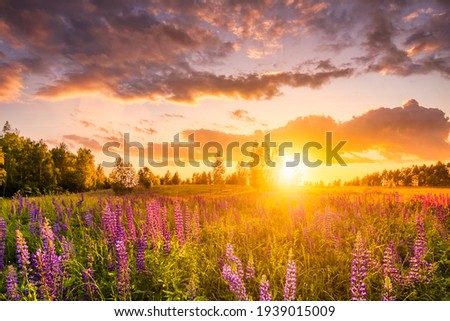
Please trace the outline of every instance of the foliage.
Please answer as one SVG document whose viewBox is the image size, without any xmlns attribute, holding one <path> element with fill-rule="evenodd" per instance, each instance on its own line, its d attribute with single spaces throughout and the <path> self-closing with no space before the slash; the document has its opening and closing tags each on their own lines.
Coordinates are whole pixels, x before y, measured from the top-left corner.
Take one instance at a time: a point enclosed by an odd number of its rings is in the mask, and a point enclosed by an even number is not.
<svg viewBox="0 0 450 321">
<path fill-rule="evenodd" d="M 446 164 L 438 161 L 436 164 L 427 166 L 426 164 L 420 166 L 416 165 L 411 167 L 394 170 L 384 170 L 381 172 L 377 172 L 367 175 L 360 179 L 358 177 L 350 181 L 345 183 L 345 185 L 352 186 L 418 186 L 450 186 L 450 163 Z"/>
<path fill-rule="evenodd" d="M 116 166 L 112 171 L 109 177 L 111 187 L 116 194 L 122 194 L 131 193 L 134 189 L 137 184 L 136 172 L 132 166 L 132 164 L 127 163 L 123 163 L 122 159 L 118 158 L 116 162 Z"/>
</svg>

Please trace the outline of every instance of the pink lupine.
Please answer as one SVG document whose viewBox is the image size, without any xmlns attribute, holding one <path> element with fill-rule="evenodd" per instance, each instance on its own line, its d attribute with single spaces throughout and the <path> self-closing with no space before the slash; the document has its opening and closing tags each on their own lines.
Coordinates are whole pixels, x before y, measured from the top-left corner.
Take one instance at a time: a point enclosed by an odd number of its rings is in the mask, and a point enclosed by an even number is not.
<svg viewBox="0 0 450 321">
<path fill-rule="evenodd" d="M 360 233 L 358 232 L 354 249 L 352 256 L 353 256 L 351 271 L 350 288 L 352 301 L 363 301 L 367 300 L 367 295 L 365 279 L 367 275 L 367 252 L 364 246 Z"/>
<path fill-rule="evenodd" d="M 297 276 L 297 272 L 296 265 L 292 258 L 292 251 L 290 251 L 290 253 L 287 264 L 286 271 L 284 290 L 283 300 L 286 301 L 293 301 L 295 300 L 296 290 Z"/>
</svg>

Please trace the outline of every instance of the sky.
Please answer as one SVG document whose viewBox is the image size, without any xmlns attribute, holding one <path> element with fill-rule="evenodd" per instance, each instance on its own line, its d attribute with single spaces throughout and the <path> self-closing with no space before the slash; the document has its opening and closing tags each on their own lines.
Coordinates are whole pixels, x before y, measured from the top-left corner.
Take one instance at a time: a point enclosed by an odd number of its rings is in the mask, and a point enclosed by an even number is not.
<svg viewBox="0 0 450 321">
<path fill-rule="evenodd" d="M 182 1 L 98 0 L 66 1 L 2 0 L 0 4 L 0 123 L 8 121 L 25 136 L 36 140 L 43 139 L 51 148 L 65 142 L 73 152 L 82 147 L 91 148 L 99 163 L 109 158 L 101 151 L 105 143 L 113 141 L 123 142 L 124 133 L 129 133 L 132 140 L 144 144 L 170 142 L 178 132 L 185 138 L 191 132 L 203 144 L 209 141 L 222 142 L 259 140 L 269 132 L 277 142 L 292 141 L 298 150 L 308 141 L 325 142 L 325 132 L 333 132 L 334 142 L 347 141 L 341 152 L 347 166 L 320 166 L 313 169 L 301 167 L 304 180 L 348 179 L 378 170 L 450 160 L 450 1 L 377 0 L 365 1 Z M 186 176 L 199 169 L 169 167 Z M 157 168 L 157 174 L 167 169 Z"/>
</svg>

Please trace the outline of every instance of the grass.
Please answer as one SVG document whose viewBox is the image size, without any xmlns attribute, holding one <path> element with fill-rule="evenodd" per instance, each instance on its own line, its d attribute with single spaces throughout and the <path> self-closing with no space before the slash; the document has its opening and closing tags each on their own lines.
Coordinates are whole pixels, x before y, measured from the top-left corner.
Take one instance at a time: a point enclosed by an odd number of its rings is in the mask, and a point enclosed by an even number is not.
<svg viewBox="0 0 450 321">
<path fill-rule="evenodd" d="M 231 243 L 244 269 L 253 261 L 256 277 L 243 282 L 250 300 L 259 300 L 259 282 L 265 274 L 270 284 L 270 293 L 275 300 L 282 300 L 289 251 L 297 267 L 296 300 L 351 300 L 350 279 L 356 236 L 360 234 L 371 263 L 367 268 L 367 275 L 363 281 L 367 286 L 368 300 L 381 300 L 384 289 L 383 256 L 389 242 L 393 242 L 399 257 L 396 267 L 406 280 L 412 269 L 411 260 L 414 255 L 414 242 L 419 238 L 418 223 L 424 221 L 426 241 L 426 262 L 433 263 L 433 271 L 428 275 L 429 281 L 394 284 L 393 293 L 398 300 L 450 300 L 449 189 L 414 188 L 300 187 L 275 188 L 270 191 L 259 192 L 247 187 L 225 186 L 181 185 L 177 186 L 159 186 L 149 190 L 138 190 L 133 195 L 117 197 L 108 192 L 87 193 L 81 202 L 81 195 L 24 199 L 22 211 L 18 212 L 19 200 L 1 200 L 0 216 L 6 220 L 7 227 L 4 263 L 17 268 L 15 228 L 21 229 L 32 254 L 44 245 L 42 236 L 30 233 L 30 214 L 35 206 L 43 217 L 48 218 L 55 235 L 55 248 L 58 255 L 63 254 L 63 245 L 70 243 L 73 249 L 59 279 L 54 299 L 71 300 L 116 300 L 121 299 L 144 300 L 235 300 L 236 296 L 222 276 L 221 265 L 228 264 L 224 256 L 226 244 Z M 124 228 L 129 240 L 131 223 L 139 234 L 147 234 L 147 248 L 145 252 L 145 271 L 141 272 L 136 269 L 137 244 L 134 240 L 127 241 L 127 261 L 130 285 L 124 297 L 118 291 L 117 266 L 114 244 L 108 244 L 108 232 L 105 228 L 105 211 L 109 205 L 115 211 L 119 205 L 120 226 Z M 148 201 L 158 207 L 157 216 L 171 232 L 170 252 L 164 251 L 164 239 L 161 233 L 154 236 L 149 228 L 152 223 Z M 52 298 L 42 294 L 42 284 L 25 280 L 19 275 L 19 292 L 23 300 Z M 183 229 L 188 241 L 182 245 L 177 236 L 174 212 L 178 205 L 183 215 Z M 88 293 L 81 274 L 88 269 L 92 269 L 94 293 Z M 0 299 L 6 299 L 6 270 L 0 276 Z M 195 212 L 200 220 L 199 243 L 196 239 Z M 127 213 L 127 204 L 131 204 L 133 212 L 132 221 Z M 159 217 L 165 208 L 168 214 L 167 221 Z M 40 272 L 33 268 L 32 276 Z M 233 272 L 238 268 L 232 263 Z"/>
</svg>

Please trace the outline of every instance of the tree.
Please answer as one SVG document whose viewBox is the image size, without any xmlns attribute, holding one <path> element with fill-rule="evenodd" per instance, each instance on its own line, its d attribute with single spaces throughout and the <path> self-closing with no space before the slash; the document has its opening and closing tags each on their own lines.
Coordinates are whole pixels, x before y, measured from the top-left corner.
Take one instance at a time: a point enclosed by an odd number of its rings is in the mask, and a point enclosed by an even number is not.
<svg viewBox="0 0 450 321">
<path fill-rule="evenodd" d="M 164 185 L 168 185 L 172 184 L 172 175 L 168 169 L 165 175 L 164 175 L 162 184 Z"/>
<path fill-rule="evenodd" d="M 213 184 L 217 185 L 224 184 L 225 182 L 225 172 L 226 170 L 223 161 L 222 161 L 220 153 L 219 152 L 216 156 L 216 160 L 213 165 L 212 182 Z"/>
<path fill-rule="evenodd" d="M 0 186 L 3 186 L 6 180 L 6 172 L 3 167 L 4 167 L 4 153 L 3 155 L 2 150 L 0 146 Z"/>
<path fill-rule="evenodd" d="M 143 167 L 145 168 L 141 168 L 138 172 L 139 184 L 146 188 L 149 188 L 155 185 L 159 185 L 159 180 L 152 172 L 149 167 Z"/>
<path fill-rule="evenodd" d="M 174 174 L 171 180 L 171 184 L 175 185 L 179 185 L 181 183 L 181 179 L 178 172 L 174 172 L 176 173 Z"/>
<path fill-rule="evenodd" d="M 109 176 L 112 189 L 117 194 L 122 194 L 131 193 L 137 184 L 136 173 L 134 169 L 131 164 L 124 164 L 121 158 L 116 159 L 116 165 Z"/>
</svg>

